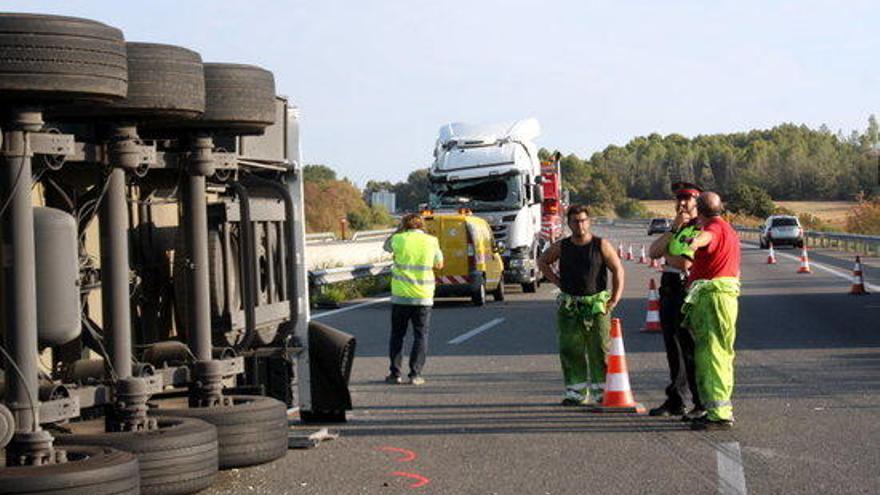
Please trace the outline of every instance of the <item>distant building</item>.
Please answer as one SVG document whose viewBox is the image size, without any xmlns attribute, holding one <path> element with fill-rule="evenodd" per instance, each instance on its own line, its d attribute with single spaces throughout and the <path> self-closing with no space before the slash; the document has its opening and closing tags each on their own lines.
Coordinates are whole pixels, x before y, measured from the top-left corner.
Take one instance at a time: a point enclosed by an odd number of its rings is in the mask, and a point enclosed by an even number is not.
<svg viewBox="0 0 880 495">
<path fill-rule="evenodd" d="M 396 212 L 396 194 L 385 190 L 381 190 L 372 193 L 370 201 L 371 205 L 382 205 L 392 214 Z"/>
</svg>

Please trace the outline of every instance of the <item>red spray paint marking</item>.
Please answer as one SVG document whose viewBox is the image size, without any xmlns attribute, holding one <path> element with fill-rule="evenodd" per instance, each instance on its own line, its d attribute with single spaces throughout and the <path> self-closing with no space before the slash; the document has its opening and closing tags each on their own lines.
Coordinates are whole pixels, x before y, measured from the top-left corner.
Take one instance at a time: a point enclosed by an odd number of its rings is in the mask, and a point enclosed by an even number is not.
<svg viewBox="0 0 880 495">
<path fill-rule="evenodd" d="M 430 483 L 430 479 L 423 476 L 417 474 L 399 471 L 395 471 L 390 474 L 393 476 L 410 478 L 418 481 L 407 486 L 411 488 L 419 488 L 424 486 Z"/>
<path fill-rule="evenodd" d="M 418 457 L 417 454 L 412 451 L 405 449 L 393 447 L 382 447 L 378 449 L 386 452 L 395 452 L 404 455 L 396 460 L 399 462 L 410 462 L 414 460 Z"/>
</svg>

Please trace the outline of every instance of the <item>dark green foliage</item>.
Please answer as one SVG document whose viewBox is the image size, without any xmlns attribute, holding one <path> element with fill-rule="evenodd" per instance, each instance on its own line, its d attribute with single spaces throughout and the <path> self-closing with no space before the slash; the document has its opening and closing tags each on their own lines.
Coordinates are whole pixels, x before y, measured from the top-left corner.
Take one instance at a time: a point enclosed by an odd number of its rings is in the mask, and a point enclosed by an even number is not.
<svg viewBox="0 0 880 495">
<path fill-rule="evenodd" d="M 319 164 L 311 164 L 303 166 L 303 179 L 307 182 L 319 182 L 337 180 L 337 176 L 334 170 L 327 166 Z"/>
<path fill-rule="evenodd" d="M 637 200 L 628 198 L 619 201 L 615 206 L 614 211 L 618 217 L 627 219 L 632 218 L 644 218 L 649 216 L 649 212 L 645 206 Z"/>
<path fill-rule="evenodd" d="M 429 186 L 428 175 L 429 169 L 418 169 L 410 173 L 406 181 L 395 184 L 390 190 L 396 194 L 396 204 L 398 212 L 413 212 L 417 211 L 420 204 L 427 203 L 429 194 Z"/>
<path fill-rule="evenodd" d="M 880 127 L 873 115 L 864 134 L 856 132 L 848 137 L 830 132 L 826 126 L 813 130 L 804 125 L 784 124 L 768 130 L 755 130 L 743 133 L 702 135 L 690 139 L 678 134 L 663 136 L 656 134 L 634 138 L 623 146 L 610 145 L 585 161 L 572 154 L 562 159 L 563 182 L 571 191 L 573 200 L 595 205 L 617 204 L 613 198 L 664 199 L 671 197 L 670 183 L 678 180 L 695 181 L 704 188 L 717 191 L 726 197 L 739 184 L 762 188 L 775 200 L 850 200 L 861 191 L 870 192 L 877 182 L 877 158 L 871 150 L 880 142 Z M 543 155 L 550 155 L 546 150 L 540 150 Z"/>
<path fill-rule="evenodd" d="M 742 184 L 736 184 L 726 197 L 725 204 L 727 210 L 733 213 L 749 215 L 762 218 L 772 215 L 776 211 L 776 207 L 768 193 L 759 187 Z"/>
</svg>

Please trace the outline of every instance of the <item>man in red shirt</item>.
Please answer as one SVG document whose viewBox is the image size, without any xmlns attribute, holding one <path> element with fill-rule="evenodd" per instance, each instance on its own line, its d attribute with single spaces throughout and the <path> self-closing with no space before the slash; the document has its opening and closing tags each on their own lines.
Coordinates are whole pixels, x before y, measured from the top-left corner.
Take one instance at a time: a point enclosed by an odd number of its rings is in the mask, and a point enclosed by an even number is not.
<svg viewBox="0 0 880 495">
<path fill-rule="evenodd" d="M 695 249 L 694 259 L 688 279 L 689 289 L 682 311 L 684 319 L 682 325 L 694 333 L 695 349 L 696 379 L 700 397 L 707 412 L 707 416 L 691 421 L 691 428 L 699 430 L 725 430 L 733 427 L 733 410 L 731 400 L 734 382 L 734 346 L 740 287 L 740 241 L 736 232 L 721 216 L 723 205 L 719 196 L 713 192 L 702 192 L 697 201 L 698 219 L 702 232 L 691 241 L 691 247 Z"/>
</svg>

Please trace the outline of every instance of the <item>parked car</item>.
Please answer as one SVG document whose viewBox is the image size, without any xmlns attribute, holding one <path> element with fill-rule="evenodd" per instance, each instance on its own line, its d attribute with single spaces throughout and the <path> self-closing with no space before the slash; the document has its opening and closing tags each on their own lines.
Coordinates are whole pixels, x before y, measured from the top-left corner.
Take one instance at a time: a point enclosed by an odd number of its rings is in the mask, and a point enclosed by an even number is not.
<svg viewBox="0 0 880 495">
<path fill-rule="evenodd" d="M 650 221 L 647 231 L 647 235 L 652 235 L 655 233 L 662 233 L 667 232 L 671 230 L 671 220 L 664 218 L 655 218 Z"/>
<path fill-rule="evenodd" d="M 773 215 L 767 218 L 761 230 L 759 241 L 761 249 L 768 249 L 770 242 L 775 246 L 787 245 L 799 248 L 802 248 L 804 244 L 804 232 L 797 217 L 788 215 Z"/>
</svg>

